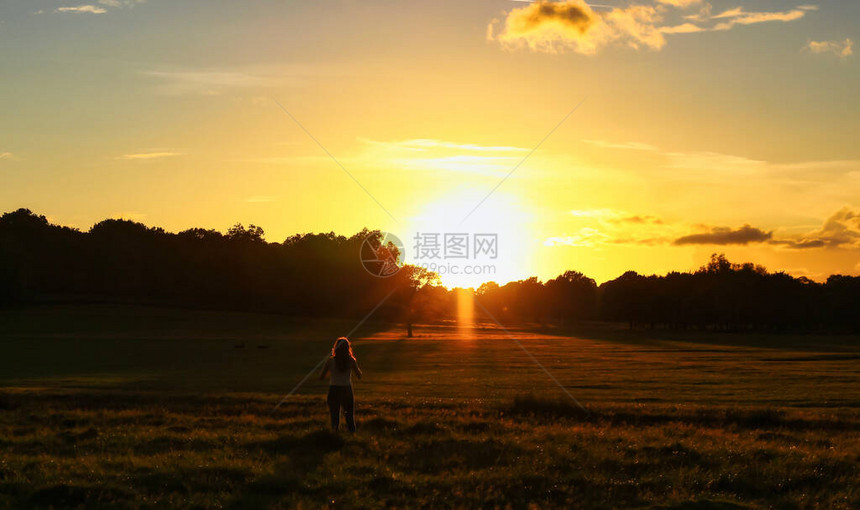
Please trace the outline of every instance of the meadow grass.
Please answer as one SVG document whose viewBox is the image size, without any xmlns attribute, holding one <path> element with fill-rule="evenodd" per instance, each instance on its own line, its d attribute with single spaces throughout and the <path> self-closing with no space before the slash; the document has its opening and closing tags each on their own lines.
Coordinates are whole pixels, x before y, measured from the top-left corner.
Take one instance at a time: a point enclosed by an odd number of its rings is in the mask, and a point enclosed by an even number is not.
<svg viewBox="0 0 860 510">
<path fill-rule="evenodd" d="M 411 508 L 855 508 L 860 506 L 860 355 L 857 338 L 635 333 L 611 332 L 572 336 L 525 326 L 510 331 L 588 410 L 583 413 L 501 329 L 485 325 L 463 331 L 447 324 L 418 326 L 415 339 L 405 339 L 402 329 L 371 323 L 354 337 L 356 353 L 367 376 L 355 385 L 358 402 L 358 433 L 335 435 L 328 431 L 323 382 L 312 379 L 273 413 L 274 406 L 325 354 L 333 338 L 355 326 L 351 321 L 310 321 L 277 316 L 108 306 L 38 308 L 0 312 L 0 338 L 4 351 L 0 377 L 0 507 L 253 508 L 388 507 Z"/>
</svg>

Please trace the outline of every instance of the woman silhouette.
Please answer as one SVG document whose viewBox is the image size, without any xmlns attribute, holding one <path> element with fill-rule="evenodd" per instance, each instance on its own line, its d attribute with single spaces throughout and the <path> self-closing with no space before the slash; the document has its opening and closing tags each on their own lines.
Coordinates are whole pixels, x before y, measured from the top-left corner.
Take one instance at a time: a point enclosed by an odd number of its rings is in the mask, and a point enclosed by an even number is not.
<svg viewBox="0 0 860 510">
<path fill-rule="evenodd" d="M 360 380 L 362 373 L 352 350 L 349 340 L 345 337 L 339 337 L 332 348 L 332 355 L 325 363 L 320 374 L 320 380 L 325 379 L 327 372 L 331 373 L 330 383 L 327 401 L 331 416 L 331 425 L 334 432 L 338 432 L 341 407 L 343 410 L 349 432 L 355 432 L 356 428 L 354 414 L 354 396 L 351 381 L 351 375 L 353 371 Z"/>
</svg>

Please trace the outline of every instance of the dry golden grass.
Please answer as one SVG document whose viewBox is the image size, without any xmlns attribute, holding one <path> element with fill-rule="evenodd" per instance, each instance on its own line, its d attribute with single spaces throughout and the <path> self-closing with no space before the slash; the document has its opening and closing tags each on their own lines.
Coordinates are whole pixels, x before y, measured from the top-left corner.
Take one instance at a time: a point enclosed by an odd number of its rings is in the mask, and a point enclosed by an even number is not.
<svg viewBox="0 0 860 510">
<path fill-rule="evenodd" d="M 0 311 L 0 340 L 4 344 L 0 397 L 0 507 L 244 508 L 395 507 L 504 508 L 855 508 L 860 506 L 860 368 L 856 338 L 677 334 L 631 334 L 601 330 L 571 337 L 523 328 L 512 333 L 589 411 L 583 414 L 501 329 L 486 326 L 465 339 L 448 325 L 418 327 L 416 339 L 404 339 L 402 331 L 373 324 L 357 335 L 355 349 L 367 377 L 356 384 L 359 430 L 355 436 L 328 433 L 323 382 L 311 381 L 272 415 L 273 406 L 325 353 L 332 338 L 352 324 L 319 320 L 312 325 L 279 317 L 114 307 Z"/>
</svg>

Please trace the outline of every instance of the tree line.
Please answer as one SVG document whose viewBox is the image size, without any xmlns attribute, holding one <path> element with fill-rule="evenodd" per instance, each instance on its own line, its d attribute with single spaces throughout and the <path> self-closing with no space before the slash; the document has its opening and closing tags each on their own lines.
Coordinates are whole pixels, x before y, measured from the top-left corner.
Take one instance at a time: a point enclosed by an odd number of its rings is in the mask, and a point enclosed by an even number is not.
<svg viewBox="0 0 860 510">
<path fill-rule="evenodd" d="M 764 267 L 750 263 L 733 264 L 722 254 L 713 254 L 707 264 L 692 272 L 671 272 L 662 276 L 655 275 L 645 276 L 630 270 L 617 278 L 597 286 L 593 280 L 578 272 L 569 271 L 543 284 L 532 278 L 499 286 L 494 283 L 483 284 L 476 292 L 490 312 L 501 320 L 518 318 L 543 323 L 570 324 L 585 320 L 624 321 L 630 328 L 703 329 L 719 331 L 822 332 L 860 332 L 860 276 L 832 275 L 822 284 L 803 277 L 797 278 L 783 272 L 769 272 Z"/>
<path fill-rule="evenodd" d="M 382 232 L 365 229 L 349 237 L 332 233 L 292 235 L 280 243 L 267 242 L 262 227 L 237 224 L 225 232 L 196 228 L 174 233 L 129 220 L 105 219 L 85 232 L 54 224 L 24 208 L 0 216 L 0 306 L 59 300 L 128 302 L 259 311 L 308 316 L 363 317 L 372 310 L 377 318 L 406 323 L 455 319 L 457 311 L 457 293 L 439 285 L 438 275 L 408 264 L 388 278 L 375 277 L 374 256 L 383 253 L 395 260 L 400 256 L 397 247 L 387 242 Z M 832 275 L 823 284 L 750 264 L 733 264 L 717 253 L 697 271 L 645 276 L 631 271 L 600 285 L 581 273 L 571 270 L 543 283 L 534 277 L 501 285 L 489 281 L 474 291 L 478 312 L 504 322 L 521 321 L 569 326 L 586 321 L 624 321 L 629 327 L 732 330 L 860 332 L 860 277 Z"/>
</svg>

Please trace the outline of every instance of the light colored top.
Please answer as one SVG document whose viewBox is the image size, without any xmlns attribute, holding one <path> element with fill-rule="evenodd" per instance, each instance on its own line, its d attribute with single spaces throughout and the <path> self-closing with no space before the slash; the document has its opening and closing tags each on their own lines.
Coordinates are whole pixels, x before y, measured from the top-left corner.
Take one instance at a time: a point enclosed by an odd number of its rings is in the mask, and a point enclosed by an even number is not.
<svg viewBox="0 0 860 510">
<path fill-rule="evenodd" d="M 351 386 L 351 377 L 354 361 L 350 359 L 346 371 L 340 371 L 334 358 L 332 357 L 328 361 L 331 374 L 330 379 L 330 385 L 335 386 Z"/>
<path fill-rule="evenodd" d="M 347 370 L 343 371 L 338 370 L 334 357 L 329 357 L 323 367 L 320 373 L 320 380 L 323 380 L 330 372 L 330 385 L 335 386 L 351 386 L 351 378 L 352 372 L 355 372 L 357 377 L 361 379 L 363 374 L 356 360 L 353 358 L 349 360 L 348 366 Z"/>
</svg>

